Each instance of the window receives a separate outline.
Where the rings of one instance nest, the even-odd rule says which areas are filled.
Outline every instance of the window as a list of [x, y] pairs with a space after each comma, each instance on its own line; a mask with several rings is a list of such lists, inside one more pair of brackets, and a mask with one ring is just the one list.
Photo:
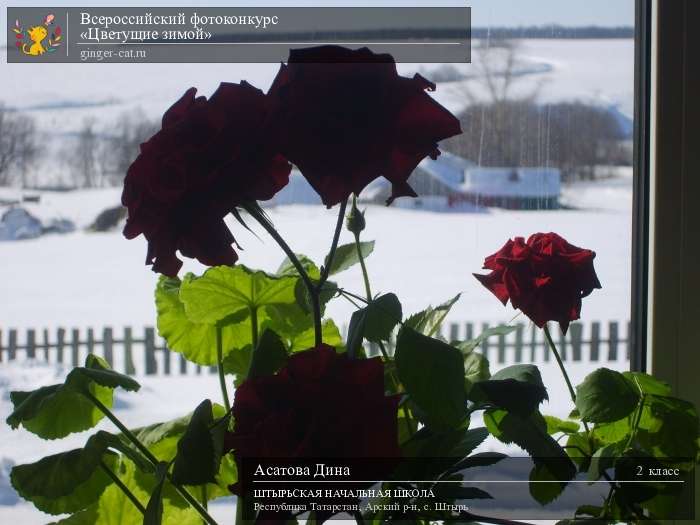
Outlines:
[[[603, 287], [584, 299], [581, 320], [554, 337], [577, 383], [595, 366], [623, 369], [652, 367], [677, 378], [681, 354], [674, 354], [673, 371], [656, 354], [647, 356], [647, 260], [651, 190], [646, 175], [650, 167], [651, 19], [650, 2], [621, 1], [473, 0], [472, 5], [472, 64], [398, 64], [401, 75], [420, 74], [438, 83], [433, 98], [458, 116], [464, 133], [441, 144], [442, 156], [422, 162], [409, 181], [420, 198], [397, 200], [390, 209], [383, 206], [390, 189], [382, 182], [368, 186], [359, 197], [368, 222], [364, 238], [377, 240], [374, 252], [367, 261], [374, 288], [396, 290], [408, 315], [463, 293], [445, 321], [442, 334], [446, 339], [469, 339], [488, 327], [512, 322], [518, 329], [489, 339], [481, 345], [494, 371], [508, 364], [533, 362], [541, 366], [549, 391], [567, 391], [541, 335], [525, 317], [502, 305], [473, 278], [487, 256], [497, 251], [510, 237], [555, 231], [576, 245], [597, 251], [595, 266]], [[157, 277], [141, 265], [146, 243], [122, 239], [124, 212], [119, 200], [123, 176], [143, 141], [159, 128], [161, 113], [193, 83], [206, 96], [222, 81], [247, 80], [266, 90], [277, 72], [277, 64], [63, 64], [34, 69], [4, 62], [0, 64], [0, 148], [6, 148], [5, 137], [13, 136], [12, 162], [5, 169], [0, 149], [0, 262], [5, 277], [0, 288], [6, 300], [0, 310], [0, 368], [14, 370], [0, 389], [30, 389], [46, 382], [88, 351], [111, 352], [118, 369], [147, 375], [158, 414], [122, 406], [123, 415], [132, 426], [181, 415], [178, 390], [199, 389], [218, 397], [216, 378], [204, 369], [182, 368], [177, 355], [164, 350], [154, 327], [155, 311], [151, 296]], [[287, 188], [266, 205], [268, 214], [296, 251], [322, 262], [331, 232], [325, 230], [336, 210], [326, 210], [300, 174], [294, 171]], [[274, 271], [284, 257], [273, 243], [259, 238], [231, 220], [244, 264]], [[12, 461], [28, 461], [36, 452], [18, 435], [1, 426], [0, 439], [13, 449]], [[345, 329], [353, 307], [337, 300], [326, 312]], [[656, 201], [657, 209], [670, 214], [681, 183], [676, 186], [657, 185], [669, 199]], [[356, 267], [338, 276], [339, 284], [356, 292], [364, 287]], [[552, 396], [543, 412], [563, 416], [571, 407], [566, 396]], [[653, 294], [672, 306], [681, 294], [682, 282], [674, 283], [676, 295], [666, 296], [658, 281]], [[665, 250], [658, 234], [677, 222], [658, 214], [656, 255]], [[650, 340], [655, 343], [678, 327], [666, 318]], [[679, 119], [667, 81], [663, 106]], [[650, 273], [658, 278], [660, 267], [672, 275], [675, 262], [662, 260]], [[17, 525], [37, 518], [17, 505]], [[678, 75], [669, 47], [664, 70]], [[674, 144], [661, 143], [667, 156], [658, 161], [670, 163]], [[45, 354], [50, 365], [26, 364], [25, 356], [42, 361]], [[184, 270], [201, 271], [202, 267], [188, 259]], [[684, 215], [685, 248], [692, 230]], [[351, 241], [345, 231], [340, 243]]]

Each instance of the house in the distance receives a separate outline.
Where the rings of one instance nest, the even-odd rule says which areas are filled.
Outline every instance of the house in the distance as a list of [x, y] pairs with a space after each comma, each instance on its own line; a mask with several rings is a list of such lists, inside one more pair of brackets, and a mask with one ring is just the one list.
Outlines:
[[[428, 159], [423, 160], [412, 174], [408, 182], [420, 197], [414, 198], [400, 198], [393, 203], [395, 207], [443, 212], [483, 212], [489, 207], [535, 210], [559, 208], [560, 170], [549, 168], [516, 168], [480, 167], [468, 160], [444, 151], [435, 161]], [[263, 206], [272, 206], [292, 204], [321, 204], [321, 199], [298, 170], [294, 169], [290, 176], [289, 183], [269, 201], [262, 202]], [[385, 179], [381, 178], [372, 182], [360, 195], [360, 202], [384, 204], [391, 193], [391, 184]]]
[[[394, 204], [399, 207], [454, 212], [480, 211], [488, 207], [531, 210], [556, 209], [560, 206], [561, 177], [558, 169], [549, 168], [493, 167], [481, 167], [468, 160], [444, 151], [435, 161], [428, 159], [423, 160], [412, 174], [408, 182], [420, 197], [413, 199], [397, 199]], [[390, 182], [378, 179], [361, 194], [361, 200], [366, 202], [381, 203], [385, 202], [391, 191]]]

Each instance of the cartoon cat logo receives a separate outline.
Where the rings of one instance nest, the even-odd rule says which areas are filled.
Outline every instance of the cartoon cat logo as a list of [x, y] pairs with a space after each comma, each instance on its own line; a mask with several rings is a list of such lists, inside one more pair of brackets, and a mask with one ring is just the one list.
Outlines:
[[23, 36], [24, 32], [20, 24], [19, 20], [16, 20], [13, 30], [16, 35], [16, 48], [25, 55], [36, 56], [54, 52], [61, 44], [62, 36], [60, 26], [57, 26], [48, 39], [48, 44], [43, 43], [49, 36], [49, 27], [53, 25], [55, 17], [53, 14], [48, 14], [45, 18], [42, 25], [33, 26], [26, 30], [26, 34], [29, 39], [29, 43], [25, 42]]

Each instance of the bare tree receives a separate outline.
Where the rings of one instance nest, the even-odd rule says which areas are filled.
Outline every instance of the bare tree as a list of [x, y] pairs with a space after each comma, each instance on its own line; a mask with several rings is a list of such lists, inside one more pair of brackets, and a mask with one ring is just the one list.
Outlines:
[[8, 185], [19, 182], [24, 185], [37, 154], [36, 127], [33, 118], [18, 112], [8, 110], [4, 105], [0, 104], [0, 185]]
[[67, 154], [68, 156], [67, 160], [71, 171], [74, 184], [79, 187], [92, 188], [98, 186], [100, 181], [97, 158], [98, 138], [95, 129], [95, 120], [92, 116], [83, 120], [81, 128], [78, 132], [74, 142], [68, 148]]
[[536, 167], [543, 166], [560, 168], [564, 179], [594, 178], [595, 165], [619, 163], [621, 152], [619, 141], [621, 137], [618, 123], [606, 109], [580, 103], [538, 104], [537, 99], [543, 83], [537, 82], [528, 89], [515, 89], [519, 79], [524, 76], [518, 45], [512, 41], [493, 41], [481, 43], [476, 52], [473, 66], [475, 74], [455, 88], [470, 103], [459, 116], [464, 134], [448, 140], [443, 144], [446, 149], [485, 166], [519, 166]]
[[105, 138], [102, 142], [99, 157], [102, 172], [108, 184], [121, 184], [129, 167], [139, 153], [140, 144], [145, 141], [158, 130], [158, 123], [148, 119], [139, 111], [121, 113], [114, 124], [110, 124], [104, 134]]
[[501, 104], [513, 100], [526, 101], [534, 103], [539, 94], [543, 81], [537, 82], [529, 89], [517, 94], [513, 94], [513, 88], [519, 79], [523, 78], [520, 44], [515, 40], [483, 39], [475, 47], [473, 55], [474, 59], [471, 65], [473, 73], [468, 76], [468, 81], [454, 87], [458, 95], [466, 97], [470, 104], [478, 104], [482, 103]]

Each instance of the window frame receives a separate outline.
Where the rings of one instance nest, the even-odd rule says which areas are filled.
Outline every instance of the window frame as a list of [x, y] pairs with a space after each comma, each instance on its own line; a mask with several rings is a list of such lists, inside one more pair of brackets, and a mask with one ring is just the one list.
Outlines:
[[[651, 84], [648, 99], [645, 103], [649, 104], [647, 176], [649, 196], [648, 278], [646, 366], [649, 373], [670, 384], [674, 394], [700, 407], [700, 389], [697, 384], [700, 367], [700, 353], [697, 348], [700, 337], [700, 301], [694, 296], [700, 292], [700, 244], [695, 239], [700, 231], [700, 149], [698, 145], [700, 134], [700, 101], [696, 95], [700, 90], [700, 71], [693, 64], [693, 51], [700, 48], [700, 32], [691, 26], [700, 16], [700, 3], [696, 0], [637, 0], [651, 15], [651, 38], [648, 64]], [[695, 470], [695, 517], [700, 516], [700, 469]]]

